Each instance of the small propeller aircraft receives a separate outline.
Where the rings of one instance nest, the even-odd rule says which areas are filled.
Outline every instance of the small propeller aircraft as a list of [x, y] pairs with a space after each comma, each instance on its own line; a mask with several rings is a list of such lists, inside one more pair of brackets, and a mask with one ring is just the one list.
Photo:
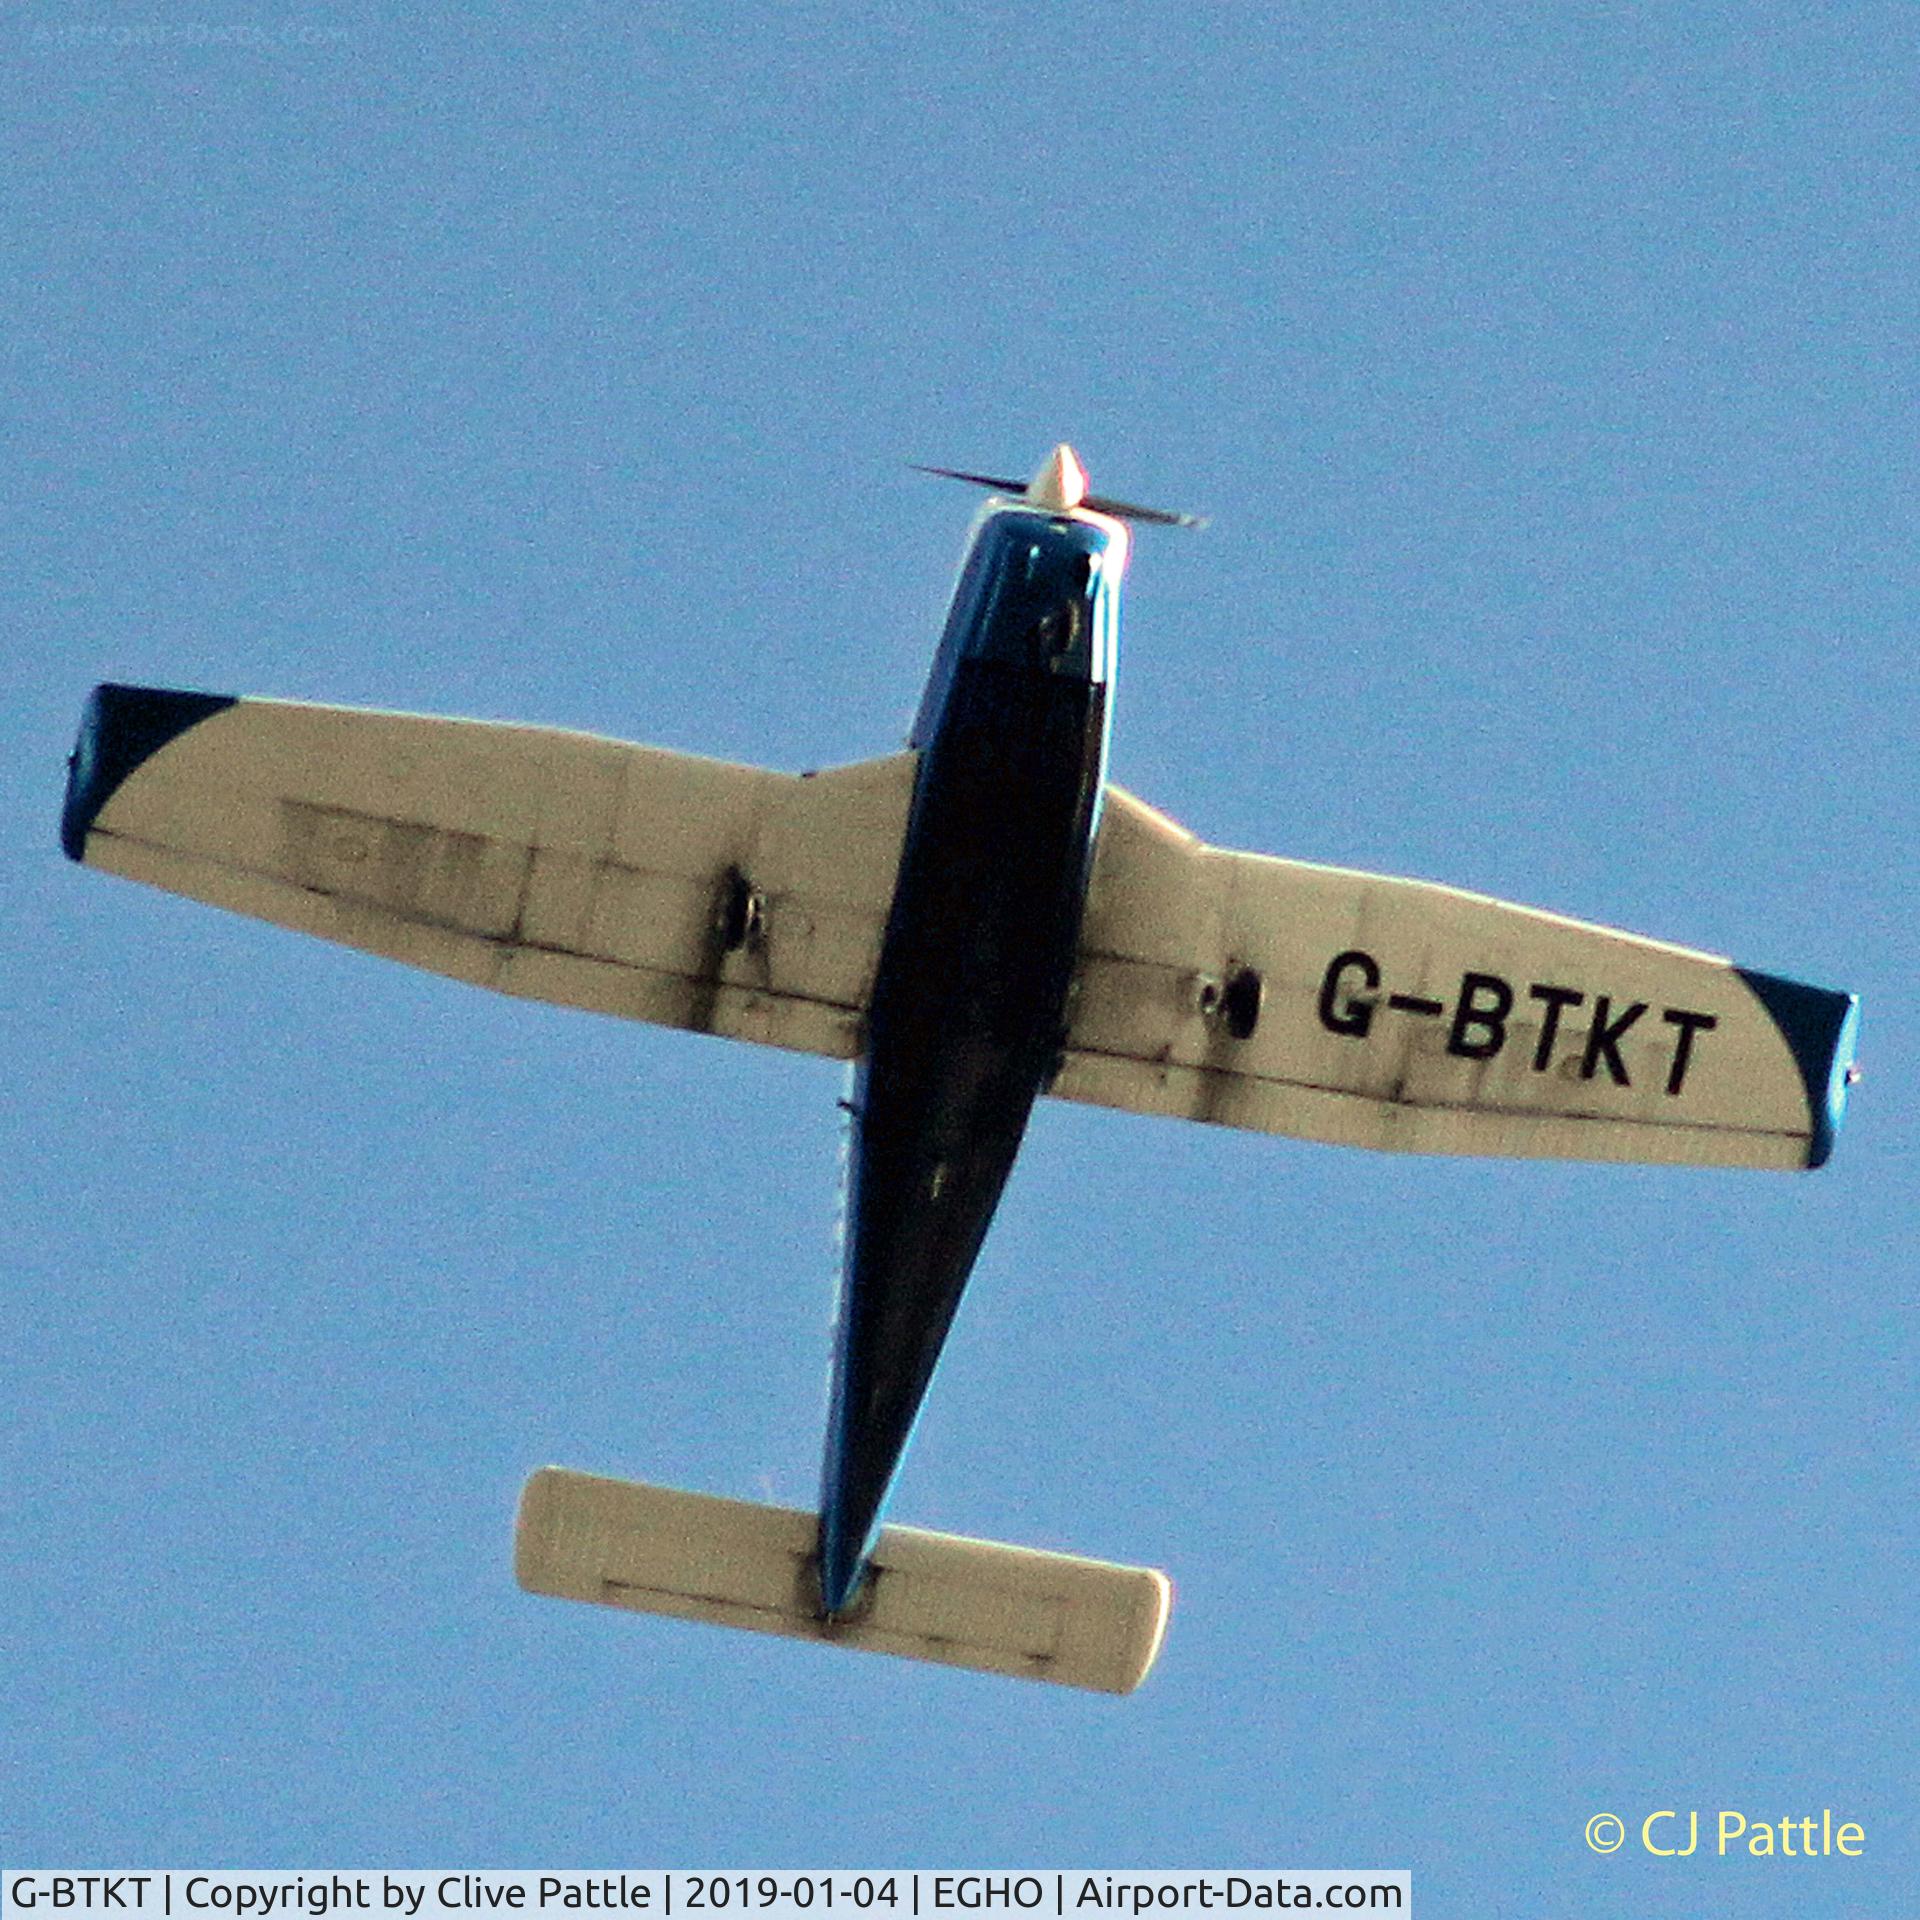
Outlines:
[[557, 730], [108, 684], [93, 692], [70, 765], [62, 844], [76, 861], [505, 993], [854, 1062], [848, 1232], [818, 1515], [544, 1468], [527, 1483], [516, 1533], [518, 1577], [534, 1591], [1118, 1692], [1137, 1686], [1157, 1654], [1171, 1598], [1161, 1573], [886, 1525], [881, 1510], [1038, 1095], [1325, 1141], [1402, 1151], [1801, 1168], [1828, 1158], [1853, 1076], [1856, 998], [1735, 967], [1728, 960], [1431, 884], [1221, 850], [1203, 842], [1105, 778], [1129, 521], [1187, 524], [1185, 517], [1093, 496], [1078, 458], [1060, 445], [1027, 484], [956, 472], [987, 487], [906, 751], [798, 777]]

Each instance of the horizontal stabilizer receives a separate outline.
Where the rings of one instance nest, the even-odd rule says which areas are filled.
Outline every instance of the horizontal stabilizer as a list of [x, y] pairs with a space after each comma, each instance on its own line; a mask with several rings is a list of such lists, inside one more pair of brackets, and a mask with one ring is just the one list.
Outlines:
[[1160, 1649], [1171, 1598], [1170, 1582], [1159, 1572], [901, 1527], [884, 1528], [872, 1558], [872, 1574], [853, 1612], [822, 1620], [813, 1566], [818, 1520], [810, 1513], [546, 1468], [529, 1478], [517, 1521], [516, 1575], [533, 1592], [1111, 1693], [1130, 1693], [1145, 1676]]

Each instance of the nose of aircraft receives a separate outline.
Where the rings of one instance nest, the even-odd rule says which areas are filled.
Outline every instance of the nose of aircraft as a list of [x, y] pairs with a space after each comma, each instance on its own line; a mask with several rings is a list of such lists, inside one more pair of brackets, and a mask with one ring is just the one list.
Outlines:
[[1049, 511], [1069, 511], [1081, 505], [1087, 496], [1089, 476], [1070, 444], [1057, 444], [1034, 474], [1026, 489], [1026, 498], [1033, 505]]

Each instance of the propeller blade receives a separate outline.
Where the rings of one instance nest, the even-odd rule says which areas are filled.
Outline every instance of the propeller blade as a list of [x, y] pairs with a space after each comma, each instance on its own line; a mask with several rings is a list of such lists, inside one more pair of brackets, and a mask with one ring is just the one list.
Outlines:
[[1085, 507], [1110, 516], [1152, 524], [1192, 528], [1201, 528], [1208, 524], [1206, 517], [1152, 508], [1089, 494], [1082, 503]]
[[912, 470], [942, 477], [947, 477], [1018, 496], [1024, 494], [1027, 483], [1016, 479], [1000, 478], [948, 468], [909, 463]]
[[[1150, 524], [1187, 528], [1201, 528], [1208, 524], [1206, 517], [1170, 511], [1088, 494], [1079, 503], [1085, 507], [1113, 517]], [[1029, 484], [1020, 480], [909, 462], [911, 470], [973, 484], [1018, 498], [1028, 495]]]

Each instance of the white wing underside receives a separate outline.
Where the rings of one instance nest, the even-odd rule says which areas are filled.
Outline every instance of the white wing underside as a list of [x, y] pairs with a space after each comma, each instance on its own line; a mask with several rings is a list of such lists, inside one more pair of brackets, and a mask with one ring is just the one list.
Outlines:
[[[1414, 1152], [1804, 1167], [1814, 1129], [1803, 1071], [1773, 1018], [1729, 960], [1435, 885], [1211, 848], [1122, 789], [1109, 787], [1089, 899], [1066, 1061], [1052, 1092], [1068, 1099], [1349, 1145]], [[1246, 1039], [1234, 1038], [1219, 1008], [1224, 985], [1242, 968], [1257, 973], [1262, 989], [1258, 1021]], [[1486, 983], [1459, 1009], [1471, 975]]]
[[800, 777], [557, 730], [246, 699], [194, 725], [139, 766], [104, 803], [84, 841], [87, 863], [226, 908], [508, 994], [839, 1058], [855, 1055], [897, 867], [917, 755], [903, 754]]

